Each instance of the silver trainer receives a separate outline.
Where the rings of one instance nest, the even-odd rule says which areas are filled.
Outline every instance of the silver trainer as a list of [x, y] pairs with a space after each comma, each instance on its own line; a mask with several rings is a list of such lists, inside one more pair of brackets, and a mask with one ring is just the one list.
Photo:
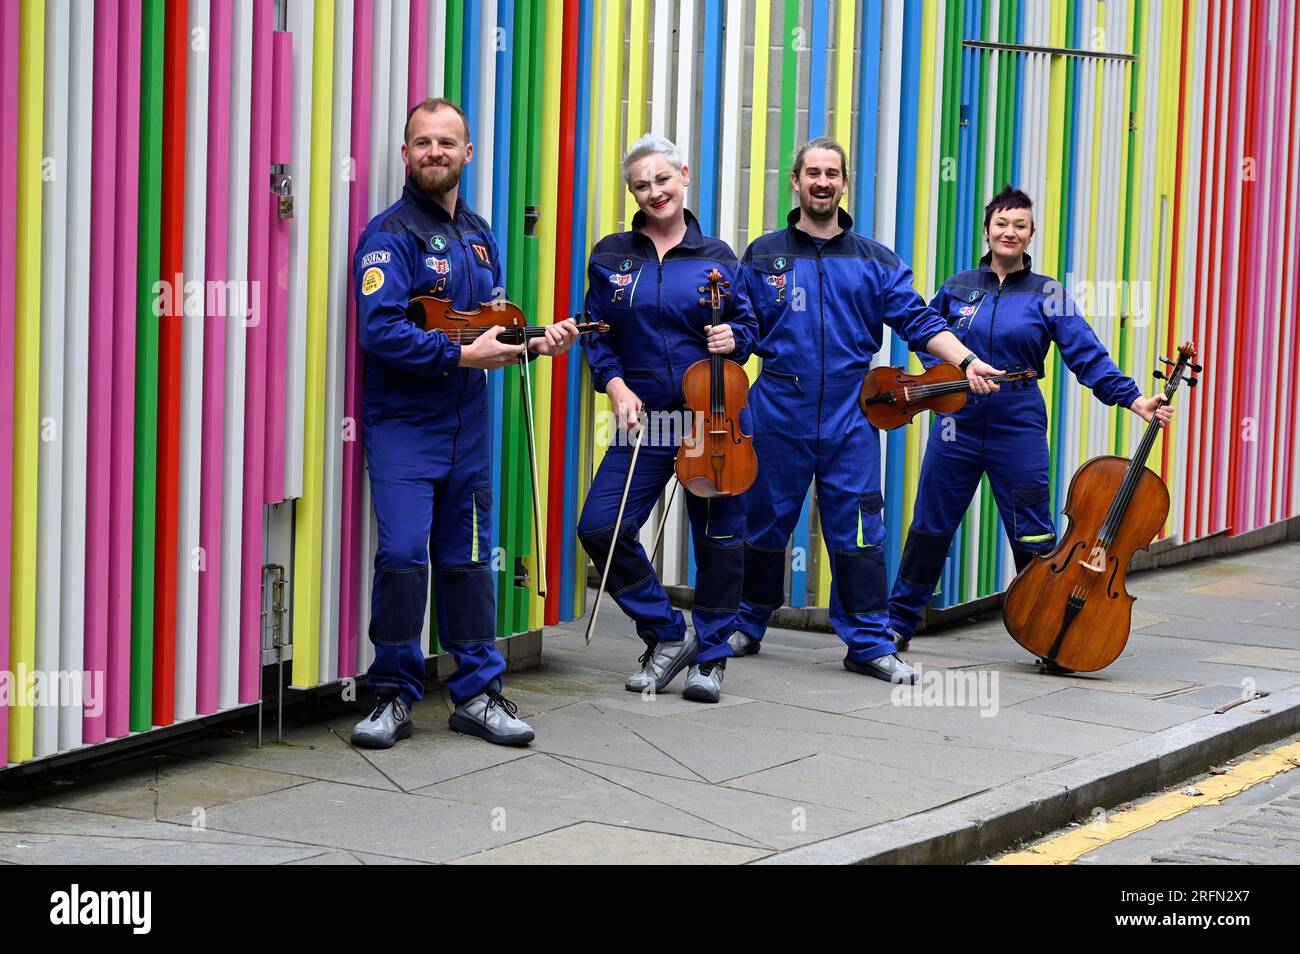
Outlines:
[[729, 636], [728, 641], [733, 657], [740, 657], [759, 653], [761, 646], [761, 641], [754, 639], [741, 631], [735, 631]]
[[455, 731], [475, 736], [496, 744], [514, 746], [526, 745], [536, 737], [534, 731], [528, 723], [516, 717], [517, 705], [504, 698], [494, 687], [458, 705], [449, 718], [449, 727]]
[[374, 709], [362, 720], [356, 724], [352, 732], [351, 741], [354, 746], [369, 748], [390, 748], [399, 740], [407, 737], [412, 733], [413, 723], [408, 708], [401, 697], [377, 699]]
[[655, 692], [662, 692], [681, 671], [692, 662], [699, 650], [698, 640], [693, 633], [689, 633], [681, 640], [659, 642], [642, 657], [642, 670], [630, 676], [624, 686], [628, 691], [641, 692], [653, 686]]
[[683, 697], [700, 702], [717, 703], [720, 698], [722, 681], [725, 669], [725, 659], [721, 659], [702, 665], [693, 665], [689, 668], [686, 683], [682, 693]]

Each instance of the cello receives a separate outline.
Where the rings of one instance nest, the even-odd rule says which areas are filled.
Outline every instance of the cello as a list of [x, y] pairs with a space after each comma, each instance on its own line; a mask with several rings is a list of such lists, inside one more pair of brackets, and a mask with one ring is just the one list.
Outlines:
[[[1009, 585], [1002, 606], [1006, 628], [1017, 643], [1038, 657], [1046, 667], [1085, 672], [1098, 671], [1113, 662], [1124, 649], [1129, 635], [1133, 597], [1126, 590], [1125, 575], [1134, 552], [1147, 548], [1165, 522], [1169, 509], [1169, 493], [1161, 477], [1144, 466], [1161, 429], [1157, 418], [1153, 416], [1131, 461], [1119, 456], [1099, 456], [1084, 463], [1072, 478], [1064, 511], [1069, 520], [1068, 530], [1052, 552], [1034, 557]], [[1199, 373], [1202, 366], [1193, 363], [1196, 347], [1189, 341], [1179, 349], [1177, 362], [1160, 359], [1172, 367], [1167, 377], [1157, 369], [1156, 377], [1165, 379], [1164, 401], [1168, 405], [1187, 371]], [[1194, 387], [1198, 379], [1188, 376], [1187, 385]]]
[[[681, 484], [690, 492], [701, 497], [731, 496], [745, 493], [757, 477], [757, 459], [750, 435], [744, 434], [740, 426], [740, 412], [747, 404], [749, 381], [743, 367], [719, 353], [712, 353], [710, 357], [693, 363], [683, 375], [682, 388], [686, 406], [702, 424], [699, 432], [704, 436], [698, 441], [692, 436], [684, 437], [675, 462], [675, 473]], [[709, 284], [698, 289], [702, 293], [708, 292], [710, 297], [699, 302], [711, 308], [711, 325], [722, 324], [722, 302], [731, 294], [723, 290], [730, 285], [716, 267], [708, 273]]]

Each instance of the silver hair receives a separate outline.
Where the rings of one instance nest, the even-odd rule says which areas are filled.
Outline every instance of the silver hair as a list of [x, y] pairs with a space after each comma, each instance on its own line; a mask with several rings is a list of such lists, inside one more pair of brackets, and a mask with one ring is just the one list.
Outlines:
[[621, 167], [625, 182], [630, 186], [631, 166], [639, 160], [657, 153], [663, 155], [668, 163], [680, 173], [684, 166], [683, 160], [675, 144], [666, 138], [655, 134], [646, 134], [634, 142], [622, 159]]

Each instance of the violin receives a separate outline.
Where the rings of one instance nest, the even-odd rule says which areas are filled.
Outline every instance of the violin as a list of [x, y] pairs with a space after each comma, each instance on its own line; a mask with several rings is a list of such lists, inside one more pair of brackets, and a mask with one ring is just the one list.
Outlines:
[[[1106, 667], [1122, 653], [1129, 635], [1133, 601], [1125, 586], [1125, 575], [1133, 553], [1148, 546], [1163, 525], [1169, 510], [1169, 491], [1160, 476], [1144, 466], [1161, 428], [1154, 415], [1131, 461], [1119, 456], [1099, 456], [1084, 463], [1072, 477], [1065, 511], [1070, 528], [1053, 551], [1032, 559], [1011, 583], [1004, 597], [1003, 612], [1006, 628], [1016, 642], [1048, 664], [1089, 673]], [[1165, 404], [1169, 403], [1188, 369], [1199, 374], [1202, 366], [1192, 363], [1196, 349], [1190, 341], [1180, 348], [1178, 362], [1160, 359], [1173, 368], [1167, 376], [1157, 369], [1155, 377], [1166, 379]], [[1188, 386], [1194, 386], [1199, 379], [1188, 376]]]
[[[965, 406], [970, 390], [970, 382], [960, 368], [953, 364], [941, 363], [930, 368], [920, 375], [909, 374], [904, 368], [883, 366], [871, 369], [865, 376], [858, 399], [860, 408], [873, 426], [880, 430], [891, 430], [909, 423], [914, 416], [927, 409], [940, 414], [953, 414]], [[983, 379], [990, 382], [1006, 383], [1027, 382], [1037, 377], [1034, 369], [1004, 374]]]
[[[407, 316], [426, 331], [441, 331], [458, 344], [471, 344], [492, 327], [502, 326], [498, 340], [505, 344], [522, 344], [531, 339], [544, 336], [547, 327], [528, 325], [520, 306], [507, 300], [501, 300], [469, 312], [462, 312], [455, 309], [450, 301], [426, 295], [412, 297], [407, 308]], [[604, 322], [576, 323], [579, 335], [609, 332], [609, 325]]]
[[[686, 370], [682, 383], [686, 406], [702, 424], [700, 441], [691, 436], [684, 438], [676, 459], [675, 471], [679, 480], [691, 493], [701, 497], [732, 496], [745, 492], [756, 480], [758, 464], [751, 437], [742, 432], [739, 421], [740, 411], [747, 406], [749, 380], [742, 366], [714, 352], [710, 357], [696, 362]], [[723, 289], [730, 286], [716, 267], [708, 273], [708, 285], [697, 289], [702, 293], [708, 292], [709, 298], [700, 298], [700, 304], [710, 306], [713, 325], [722, 324], [722, 303], [731, 294]]]
[[[532, 338], [545, 336], [546, 327], [528, 325], [521, 309], [513, 302], [502, 300], [470, 312], [461, 312], [455, 309], [450, 301], [426, 295], [412, 297], [407, 308], [407, 317], [426, 331], [440, 331], [459, 344], [470, 344], [493, 327], [503, 327], [497, 339], [506, 344], [523, 344]], [[531, 384], [529, 378], [527, 354], [519, 355], [520, 379], [531, 473], [534, 526], [537, 544], [538, 597], [546, 598], [545, 529], [541, 514], [541, 501], [534, 434]], [[578, 323], [578, 334], [601, 333], [609, 331], [608, 324], [601, 322]]]

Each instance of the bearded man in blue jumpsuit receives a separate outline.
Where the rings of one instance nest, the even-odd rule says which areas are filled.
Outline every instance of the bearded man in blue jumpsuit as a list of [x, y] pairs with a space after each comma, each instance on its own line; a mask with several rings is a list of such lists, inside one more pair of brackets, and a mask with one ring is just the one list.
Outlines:
[[[953, 535], [986, 472], [1007, 534], [1017, 572], [1037, 554], [1050, 552], [1057, 542], [1050, 502], [1046, 407], [1040, 389], [1033, 385], [1004, 387], [997, 395], [972, 399], [956, 414], [935, 418], [922, 467], [912, 523], [890, 600], [890, 623], [898, 650], [906, 650], [940, 578]], [[1031, 197], [1009, 185], [985, 207], [984, 226], [990, 249], [977, 268], [954, 275], [940, 289], [931, 303], [955, 334], [983, 359], [1015, 371], [1035, 370], [1041, 381], [1048, 352], [1054, 342], [1066, 366], [1104, 405], [1126, 407], [1148, 422], [1154, 415], [1164, 427], [1172, 413], [1160, 394], [1143, 397], [1135, 381], [1118, 369], [1082, 314], [1057, 281], [1033, 272], [1027, 248], [1034, 231]]]
[[[460, 175], [474, 154], [465, 113], [447, 99], [426, 99], [408, 114], [402, 155], [409, 174], [400, 199], [370, 222], [358, 242], [354, 262], [359, 344], [366, 356], [363, 408], [364, 441], [378, 534], [369, 636], [376, 649], [367, 680], [376, 697], [375, 709], [353, 730], [353, 744], [385, 748], [411, 733], [410, 707], [423, 697], [425, 664], [420, 643], [432, 556], [439, 640], [459, 664], [447, 684], [455, 708], [449, 727], [499, 744], [526, 745], [535, 735], [501, 693], [505, 662], [495, 645], [496, 611], [490, 566], [492, 488], [486, 370], [516, 364], [526, 349], [498, 341], [498, 328], [463, 346], [407, 317], [410, 298], [424, 294], [450, 300], [459, 311], [473, 311], [504, 296], [498, 248], [488, 223], [468, 208], [459, 194]], [[565, 351], [577, 335], [572, 321], [563, 321], [529, 344], [530, 353], [553, 355]]]
[[754, 240], [741, 261], [738, 284], [751, 301], [760, 327], [757, 352], [763, 359], [762, 377], [749, 396], [760, 475], [750, 492], [742, 605], [730, 643], [735, 657], [757, 652], [771, 614], [784, 600], [785, 551], [812, 478], [816, 477], [819, 520], [831, 561], [830, 622], [847, 647], [845, 669], [890, 681], [913, 683], [916, 673], [896, 655], [887, 628], [887, 592], [878, 433], [857, 406], [858, 393], [888, 324], [906, 339], [911, 347], [961, 366], [976, 393], [987, 393], [998, 386], [982, 379], [999, 373], [962, 344], [913, 288], [911, 270], [888, 248], [852, 231], [852, 218], [839, 207], [847, 182], [847, 159], [843, 148], [831, 138], [818, 138], [799, 148], [790, 178], [801, 206], [789, 214], [787, 227]]

